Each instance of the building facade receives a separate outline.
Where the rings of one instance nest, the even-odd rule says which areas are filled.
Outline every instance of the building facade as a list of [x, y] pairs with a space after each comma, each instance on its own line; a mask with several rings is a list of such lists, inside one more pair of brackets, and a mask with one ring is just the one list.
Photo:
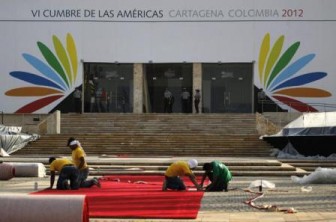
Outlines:
[[[1, 80], [0, 94], [1, 100], [0, 111], [7, 113], [48, 113], [58, 109], [64, 112], [76, 112], [76, 87], [80, 92], [81, 99], [78, 106], [82, 112], [169, 113], [195, 113], [194, 98], [196, 90], [200, 91], [201, 98], [199, 108], [201, 113], [224, 113], [228, 112], [251, 113], [265, 109], [293, 112], [320, 111], [334, 111], [336, 106], [335, 88], [336, 74], [335, 62], [336, 46], [333, 39], [336, 32], [336, 2], [331, 0], [253, 0], [213, 0], [209, 1], [193, 0], [165, 0], [161, 1], [147, 0], [121, 0], [103, 1], [75, 0], [69, 1], [61, 0], [56, 3], [50, 0], [38, 1], [13, 0], [4, 2], [0, 8]], [[264, 95], [262, 101], [257, 96]]]

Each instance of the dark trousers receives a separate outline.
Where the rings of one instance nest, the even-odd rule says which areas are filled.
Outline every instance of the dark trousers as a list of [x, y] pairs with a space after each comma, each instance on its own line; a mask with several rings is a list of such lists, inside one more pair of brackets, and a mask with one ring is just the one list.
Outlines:
[[199, 113], [199, 106], [200, 100], [196, 99], [194, 100], [194, 104], [196, 112], [197, 113]]
[[56, 188], [60, 190], [63, 190], [68, 189], [68, 185], [67, 181], [70, 180], [70, 188], [73, 189], [78, 189], [79, 187], [79, 173], [78, 169], [74, 166], [64, 166], [60, 172]]
[[168, 98], [164, 98], [164, 113], [168, 113], [169, 111], [169, 99]]
[[213, 179], [213, 173], [209, 173], [208, 175], [209, 179], [211, 182], [211, 183], [206, 189], [206, 191], [227, 191], [228, 187], [228, 183], [223, 180], [224, 179], [218, 179], [214, 184]]
[[182, 99], [182, 105], [183, 113], [188, 113], [189, 111], [189, 100], [187, 99]]
[[79, 98], [75, 98], [75, 112], [77, 113], [81, 113], [81, 99]]

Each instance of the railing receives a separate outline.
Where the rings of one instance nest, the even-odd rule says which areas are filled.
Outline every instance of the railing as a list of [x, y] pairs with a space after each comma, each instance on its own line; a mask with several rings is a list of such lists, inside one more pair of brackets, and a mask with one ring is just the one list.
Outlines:
[[[336, 111], [336, 104], [318, 103], [310, 103], [304, 104], [297, 102], [289, 102], [285, 103], [278, 101], [273, 101], [265, 99], [267, 100], [258, 100], [258, 112], [263, 115], [258, 116], [259, 119], [257, 127], [259, 133], [263, 135], [264, 133], [269, 135], [277, 133], [279, 131], [286, 125], [298, 118], [304, 113], [312, 113], [318, 111], [319, 113], [323, 113], [327, 114], [329, 112]], [[297, 111], [298, 108], [305, 111]], [[288, 107], [287, 110], [282, 107]]]
[[[270, 112], [290, 112], [294, 111], [299, 112], [314, 112], [316, 111], [312, 109], [312, 107], [321, 112], [336, 111], [336, 104], [320, 103], [308, 103], [304, 104], [299, 102], [288, 102], [286, 103], [278, 101], [274, 101], [265, 99], [266, 100], [259, 100], [258, 102], [261, 107], [261, 113], [265, 111], [266, 110], [267, 112], [266, 106], [268, 108]], [[290, 107], [287, 110], [280, 107]], [[302, 111], [298, 111], [298, 107], [300, 110]]]
[[5, 112], [1, 111], [1, 124], [4, 124], [4, 113]]

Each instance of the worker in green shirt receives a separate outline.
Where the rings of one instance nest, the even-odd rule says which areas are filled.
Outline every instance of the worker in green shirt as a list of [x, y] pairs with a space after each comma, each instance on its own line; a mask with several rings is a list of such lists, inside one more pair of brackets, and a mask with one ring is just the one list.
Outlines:
[[208, 163], [204, 163], [203, 168], [205, 172], [202, 178], [201, 185], [203, 188], [203, 184], [207, 176], [211, 182], [206, 188], [205, 191], [223, 191], [223, 189], [226, 193], [228, 190], [228, 186], [229, 182], [232, 178], [232, 177], [231, 173], [226, 165], [221, 162], [217, 161], [213, 161]]

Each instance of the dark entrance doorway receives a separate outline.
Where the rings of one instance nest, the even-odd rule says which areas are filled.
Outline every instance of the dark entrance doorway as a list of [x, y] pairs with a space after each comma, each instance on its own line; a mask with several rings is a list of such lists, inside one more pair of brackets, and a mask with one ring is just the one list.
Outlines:
[[[165, 113], [163, 112], [171, 113], [169, 112], [178, 113], [192, 113], [192, 64], [185, 63], [177, 64], [144, 64], [144, 112], [153, 113]], [[170, 101], [168, 100], [168, 96], [172, 97]]]
[[105, 63], [84, 63], [84, 112], [115, 112], [119, 113], [124, 112], [124, 113], [133, 112], [133, 64]]
[[234, 113], [249, 113], [253, 112], [253, 94], [254, 90], [253, 85], [253, 63], [223, 63], [218, 64], [202, 64], [202, 80], [203, 112], [208, 113], [225, 113], [229, 112]]

